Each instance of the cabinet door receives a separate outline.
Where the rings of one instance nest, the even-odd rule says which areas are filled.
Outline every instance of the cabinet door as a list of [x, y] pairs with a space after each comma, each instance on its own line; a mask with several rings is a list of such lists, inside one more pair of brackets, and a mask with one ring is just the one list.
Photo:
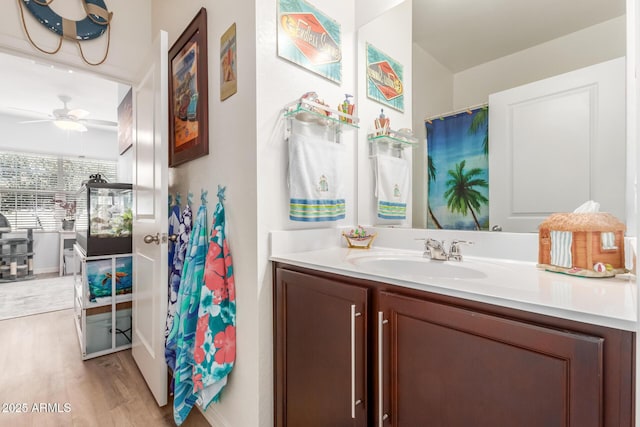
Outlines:
[[382, 425], [405, 426], [441, 426], [452, 427], [483, 426], [492, 427], [503, 426], [536, 427], [573, 426], [578, 427], [601, 426], [603, 421], [603, 339], [539, 326], [450, 306], [383, 292], [379, 300], [379, 309], [385, 321], [382, 336], [382, 363], [383, 405], [381, 414], [388, 414]]
[[287, 270], [276, 269], [275, 302], [276, 426], [304, 427], [349, 426], [366, 426], [366, 365], [365, 350], [367, 343], [366, 337], [367, 289]]

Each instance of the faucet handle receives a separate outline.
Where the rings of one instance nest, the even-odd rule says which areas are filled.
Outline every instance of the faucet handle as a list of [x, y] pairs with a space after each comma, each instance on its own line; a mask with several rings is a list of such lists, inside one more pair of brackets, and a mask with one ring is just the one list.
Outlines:
[[462, 261], [462, 255], [460, 251], [460, 247], [459, 247], [461, 244], [472, 245], [475, 243], [471, 241], [459, 240], [453, 240], [450, 247], [449, 254], [449, 259], [455, 260], [458, 261]]
[[457, 240], [453, 240], [451, 243], [451, 247], [450, 251], [453, 252], [451, 253], [459, 251], [459, 245], [462, 244], [469, 245], [473, 245], [474, 243], [473, 241]]
[[430, 244], [440, 246], [444, 246], [444, 241], [439, 241], [435, 239], [431, 238], [426, 238], [425, 241]]
[[424, 244], [426, 248], [429, 245], [436, 245], [443, 246], [444, 242], [445, 241], [439, 241], [432, 238], [426, 237], [428, 238], [414, 238], [414, 240], [419, 241], [424, 241]]
[[454, 239], [451, 244], [454, 245], [462, 244], [473, 245], [474, 243], [473, 241], [469, 241]]

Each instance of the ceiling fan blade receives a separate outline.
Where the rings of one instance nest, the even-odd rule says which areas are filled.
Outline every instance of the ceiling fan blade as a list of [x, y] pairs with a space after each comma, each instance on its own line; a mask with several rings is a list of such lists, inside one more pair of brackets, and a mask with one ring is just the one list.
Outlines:
[[42, 120], [38, 120], [22, 121], [17, 123], [22, 124], [28, 124], [35, 123], [46, 122], [50, 122], [53, 120], [47, 119], [43, 119]]
[[107, 126], [118, 126], [118, 123], [116, 122], [104, 120], [92, 119], [82, 119], [81, 122], [88, 124], [98, 125]]
[[81, 109], [74, 109], [67, 112], [68, 116], [78, 120], [78, 119], [82, 119], [91, 113], [88, 111]]
[[51, 116], [47, 113], [45, 113], [38, 111], [27, 109], [20, 108], [16, 107], [8, 107], [8, 109], [19, 111], [27, 113], [34, 115], [38, 115], [46, 117], [50, 117]]

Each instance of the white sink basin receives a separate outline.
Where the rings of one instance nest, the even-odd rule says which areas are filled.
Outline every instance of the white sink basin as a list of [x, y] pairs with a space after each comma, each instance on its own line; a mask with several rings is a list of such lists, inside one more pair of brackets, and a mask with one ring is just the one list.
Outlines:
[[487, 277], [485, 273], [472, 267], [466, 266], [464, 262], [450, 261], [434, 261], [426, 258], [410, 257], [367, 256], [351, 259], [352, 264], [362, 267], [368, 272], [388, 275], [391, 276], [419, 276], [424, 278], [443, 279], [482, 279]]

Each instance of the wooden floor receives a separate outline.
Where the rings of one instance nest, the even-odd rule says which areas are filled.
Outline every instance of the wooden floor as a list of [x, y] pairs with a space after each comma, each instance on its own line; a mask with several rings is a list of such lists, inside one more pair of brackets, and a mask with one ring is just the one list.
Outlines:
[[[72, 309], [54, 312], [0, 321], [0, 416], [0, 426], [32, 426], [36, 427], [57, 426], [174, 426], [171, 403], [163, 408], [159, 408], [147, 387], [132, 358], [130, 351], [123, 351], [82, 362]], [[198, 409], [194, 408], [183, 425], [188, 427], [210, 426]], [[26, 413], [15, 413], [19, 409], [26, 409]]]

